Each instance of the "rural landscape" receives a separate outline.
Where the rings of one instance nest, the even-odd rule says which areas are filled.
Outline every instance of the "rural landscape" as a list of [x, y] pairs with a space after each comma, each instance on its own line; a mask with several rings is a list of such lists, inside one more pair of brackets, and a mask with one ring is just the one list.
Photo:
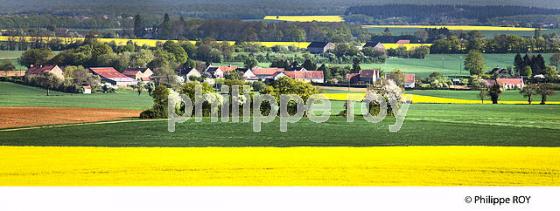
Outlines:
[[[432, 1], [419, 5], [388, 1], [328, 1], [284, 2], [241, 0], [227, 2], [215, 0], [161, 1], [134, 3], [130, 1], [100, 2], [58, 0], [46, 1], [23, 0], [21, 4], [0, 0], [5, 10], [0, 11], [0, 174], [0, 186], [560, 186], [560, 20], [560, 3], [554, 1], [517, 4], [507, 2], [457, 5], [453, 3]], [[282, 95], [293, 95], [311, 104], [303, 110], [303, 117], [313, 116], [318, 112], [329, 118], [318, 124], [306, 118], [289, 124], [286, 132], [280, 131], [282, 113], [273, 108], [281, 105]], [[253, 121], [228, 122], [211, 119], [215, 108], [230, 111], [233, 102], [252, 111], [253, 119], [265, 115], [279, 118], [263, 124], [259, 133], [252, 130]], [[176, 125], [174, 132], [168, 131], [169, 113], [188, 114], [199, 111], [174, 100], [183, 95], [193, 101], [200, 100], [202, 122], [191, 120]], [[329, 101], [329, 110], [315, 110], [314, 95]], [[294, 99], [285, 105], [288, 115], [295, 115], [299, 109]], [[387, 117], [374, 124], [363, 116], [381, 115], [386, 109]], [[405, 119], [398, 132], [389, 129], [400, 117]], [[256, 103], [257, 96], [272, 95], [272, 100]], [[367, 100], [371, 93], [390, 104]], [[240, 94], [223, 88], [240, 86]]]

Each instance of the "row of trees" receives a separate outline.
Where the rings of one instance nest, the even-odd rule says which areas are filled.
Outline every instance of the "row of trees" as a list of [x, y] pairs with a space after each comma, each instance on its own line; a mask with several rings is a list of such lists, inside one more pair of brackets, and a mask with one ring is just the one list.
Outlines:
[[555, 34], [548, 34], [540, 36], [527, 38], [516, 35], [499, 35], [489, 39], [485, 39], [479, 32], [475, 31], [464, 34], [467, 36], [460, 36], [452, 35], [445, 38], [441, 38], [434, 41], [431, 47], [431, 52], [436, 54], [447, 53], [455, 54], [458, 53], [464, 53], [473, 50], [481, 51], [487, 53], [516, 53], [521, 52], [525, 53], [530, 52], [539, 52], [543, 53], [558, 52], [560, 48], [560, 43], [559, 36]]
[[144, 37], [166, 39], [182, 39], [199, 40], [209, 38], [220, 40], [249, 41], [322, 41], [345, 42], [351, 41], [355, 37], [364, 41], [369, 39], [369, 33], [360, 27], [344, 23], [320, 23], [316, 22], [306, 23], [282, 22], [245, 21], [237, 20], [218, 20], [214, 19], [206, 20], [186, 20], [181, 17], [178, 19], [173, 19], [166, 13], [160, 25], [150, 26], [145, 23], [141, 15], [134, 16], [134, 23], [133, 32], [136, 37]]

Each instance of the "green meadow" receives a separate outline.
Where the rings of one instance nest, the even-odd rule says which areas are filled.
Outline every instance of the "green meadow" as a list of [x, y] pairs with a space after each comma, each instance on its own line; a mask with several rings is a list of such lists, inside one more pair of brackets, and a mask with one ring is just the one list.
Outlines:
[[11, 106], [42, 107], [68, 107], [91, 108], [111, 108], [128, 109], [143, 110], [151, 107], [152, 102], [152, 98], [145, 92], [140, 95], [131, 90], [118, 90], [114, 93], [95, 93], [90, 95], [66, 93], [51, 91], [49, 96], [46, 95], [46, 91], [45, 89], [7, 82], [0, 82], [0, 107]]

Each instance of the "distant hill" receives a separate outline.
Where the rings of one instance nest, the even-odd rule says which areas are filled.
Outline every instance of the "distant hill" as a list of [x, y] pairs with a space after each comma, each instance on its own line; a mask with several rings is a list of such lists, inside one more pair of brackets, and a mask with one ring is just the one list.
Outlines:
[[400, 5], [393, 4], [389, 5], [354, 6], [346, 10], [346, 14], [361, 14], [376, 18], [408, 17], [417, 20], [447, 18], [460, 18], [485, 20], [493, 18], [500, 17], [523, 15], [560, 15], [560, 9], [540, 8], [535, 7], [515, 6], [494, 5], [488, 6], [458, 5], [413, 5], [409, 4], [405, 5]]
[[[455, 0], [332, 0], [309, 0], [303, 1], [297, 0], [180, 0], [58, 0], [0, 0], [1, 9], [0, 14], [29, 13], [45, 13], [59, 15], [115, 15], [140, 13], [158, 15], [165, 13], [190, 17], [213, 18], [261, 18], [266, 15], [343, 15], [349, 7], [361, 5], [406, 4], [425, 4], [429, 5], [440, 4], [453, 5], [459, 2]], [[459, 4], [484, 6], [489, 5], [496, 5], [523, 6], [549, 8], [560, 8], [560, 0], [534, 0], [530, 1], [522, 0], [462, 0]]]

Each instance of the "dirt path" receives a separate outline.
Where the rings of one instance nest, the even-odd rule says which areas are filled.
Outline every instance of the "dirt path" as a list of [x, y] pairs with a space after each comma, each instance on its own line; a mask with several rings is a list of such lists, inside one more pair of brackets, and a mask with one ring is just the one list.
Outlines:
[[93, 122], [117, 120], [122, 120], [128, 118], [133, 118], [138, 117], [141, 111], [137, 110], [113, 109], [80, 108], [63, 108], [41, 107], [0, 107], [0, 128], [15, 128], [50, 125], [71, 124]]

